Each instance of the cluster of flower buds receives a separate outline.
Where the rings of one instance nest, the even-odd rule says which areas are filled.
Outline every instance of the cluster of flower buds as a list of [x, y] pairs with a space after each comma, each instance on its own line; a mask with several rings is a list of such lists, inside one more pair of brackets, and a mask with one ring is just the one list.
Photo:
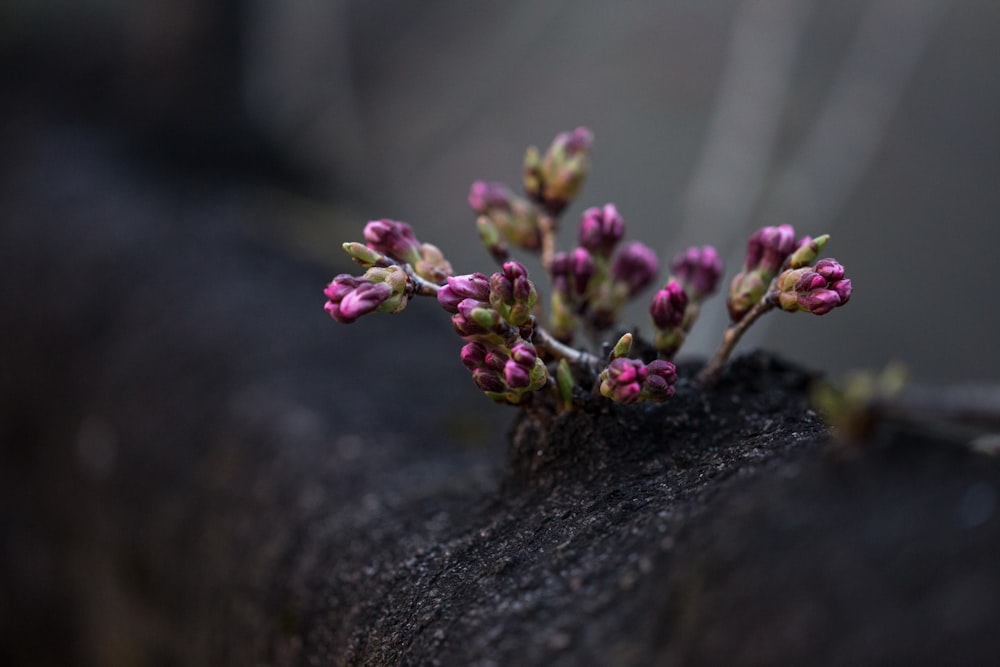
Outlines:
[[836, 307], [844, 305], [849, 300], [852, 290], [851, 280], [844, 277], [845, 273], [843, 266], [833, 259], [821, 259], [813, 267], [789, 268], [778, 277], [777, 284], [778, 293], [777, 297], [778, 305], [784, 310], [791, 312], [802, 310], [821, 316]]
[[[631, 358], [632, 334], [621, 336], [608, 361], [569, 345], [578, 329], [585, 329], [595, 345], [603, 342], [596, 336], [614, 326], [624, 305], [655, 279], [660, 264], [653, 250], [639, 242], [624, 242], [625, 222], [614, 203], [586, 209], [581, 216], [576, 247], [566, 252], [555, 252], [556, 219], [580, 191], [588, 169], [593, 135], [583, 127], [558, 135], [544, 154], [530, 147], [524, 160], [524, 197], [500, 183], [476, 181], [468, 194], [482, 242], [503, 268], [489, 276], [479, 272], [456, 276], [438, 248], [418, 240], [409, 224], [385, 219], [368, 222], [364, 230], [364, 243], [344, 243], [344, 250], [366, 270], [362, 276], [338, 275], [325, 289], [327, 312], [336, 320], [347, 324], [370, 312], [399, 313], [413, 296], [435, 296], [442, 308], [451, 314], [453, 328], [464, 341], [460, 357], [478, 388], [497, 402], [522, 405], [537, 391], [550, 387], [565, 410], [597, 393], [619, 403], [666, 400], [674, 393], [677, 371], [671, 360], [687, 337], [705, 300], [717, 290], [724, 267], [717, 251], [709, 246], [691, 247], [673, 258], [670, 278], [654, 296], [649, 307], [659, 359], [648, 362]], [[704, 387], [715, 382], [739, 338], [758, 317], [775, 308], [824, 314], [850, 300], [851, 284], [837, 260], [817, 258], [830, 237], [797, 239], [790, 224], [761, 228], [750, 237], [743, 269], [731, 282], [727, 303], [732, 322], [717, 352], [697, 377]], [[538, 252], [552, 285], [548, 331], [536, 323], [539, 294], [523, 265], [509, 258], [511, 247]]]
[[851, 294], [851, 280], [844, 278], [844, 267], [834, 259], [816, 260], [830, 238], [828, 234], [813, 238], [807, 236], [796, 242], [794, 229], [788, 224], [775, 227], [764, 227], [750, 237], [744, 271], [734, 278], [729, 295], [728, 306], [733, 322], [740, 322], [753, 307], [766, 300], [789, 312], [806, 311], [821, 315], [847, 302]]
[[732, 322], [738, 322], [762, 299], [767, 292], [771, 282], [781, 270], [789, 256], [797, 247], [794, 228], [790, 225], [782, 225], [765, 227], [756, 231], [749, 239], [743, 271], [735, 276], [730, 286], [727, 304]]
[[677, 379], [676, 368], [671, 362], [658, 359], [647, 364], [638, 359], [629, 358], [627, 355], [630, 351], [632, 339], [631, 334], [625, 334], [616, 345], [612, 359], [600, 374], [598, 381], [601, 394], [607, 398], [619, 403], [654, 402], [664, 402], [674, 394], [674, 385]]
[[533, 145], [527, 150], [524, 161], [524, 186], [528, 196], [552, 216], [558, 216], [568, 204], [578, 193], [589, 169], [589, 153], [593, 143], [593, 136], [589, 129], [581, 126], [572, 131], [558, 134], [544, 155]]
[[437, 293], [438, 303], [451, 314], [454, 330], [466, 341], [461, 356], [463, 363], [472, 373], [475, 384], [497, 402], [520, 404], [528, 393], [539, 390], [548, 383], [548, 371], [530, 340], [533, 329], [532, 311], [537, 300], [537, 292], [523, 266], [516, 262], [506, 262], [501, 270], [488, 278], [480, 273], [449, 277]]
[[582, 215], [579, 228], [579, 246], [569, 252], [555, 253], [550, 269], [553, 290], [552, 299], [552, 320], [553, 334], [561, 341], [570, 341], [581, 317], [585, 317], [590, 325], [598, 330], [605, 330], [614, 324], [622, 307], [640, 291], [651, 283], [659, 269], [659, 262], [653, 250], [639, 242], [628, 242], [614, 252], [624, 234], [624, 221], [615, 206], [609, 203], [604, 206], [587, 209]]
[[675, 257], [671, 265], [672, 275], [664, 287], [655, 294], [650, 307], [650, 313], [655, 329], [654, 344], [663, 357], [671, 358], [685, 341], [700, 313], [701, 303], [716, 291], [723, 269], [722, 260], [713, 246], [695, 247], [689, 248]]
[[405, 308], [410, 293], [409, 280], [404, 270], [400, 266], [379, 267], [375, 266], [370, 268], [360, 277], [343, 274], [337, 276], [323, 291], [328, 299], [325, 308], [332, 318], [341, 323], [352, 323], [361, 316], [371, 312], [380, 312], [395, 313]]
[[514, 193], [505, 184], [492, 182], [477, 181], [472, 184], [468, 197], [468, 201], [472, 209], [478, 214], [477, 227], [483, 244], [498, 262], [505, 262], [509, 256], [508, 243], [527, 250], [537, 251], [541, 249], [542, 239], [538, 210], [533, 203]]

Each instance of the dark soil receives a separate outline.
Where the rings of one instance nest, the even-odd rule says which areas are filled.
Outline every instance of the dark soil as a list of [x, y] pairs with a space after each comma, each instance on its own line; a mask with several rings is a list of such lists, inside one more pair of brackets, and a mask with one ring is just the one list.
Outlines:
[[946, 438], [885, 423], [870, 442], [848, 452], [834, 447], [805, 397], [813, 375], [762, 353], [738, 358], [715, 389], [704, 394], [684, 378], [668, 405], [605, 408], [600, 414], [515, 413], [479, 397], [456, 358], [457, 343], [437, 309], [415, 305], [402, 314], [339, 327], [323, 315], [321, 289], [332, 271], [298, 264], [246, 236], [243, 222], [256, 214], [243, 186], [182, 180], [146, 170], [100, 142], [76, 134], [34, 144], [22, 138], [0, 181], [2, 294], [0, 516], [3, 527], [0, 663], [42, 665], [325, 665], [981, 664], [993, 661], [1000, 608], [1000, 464]]

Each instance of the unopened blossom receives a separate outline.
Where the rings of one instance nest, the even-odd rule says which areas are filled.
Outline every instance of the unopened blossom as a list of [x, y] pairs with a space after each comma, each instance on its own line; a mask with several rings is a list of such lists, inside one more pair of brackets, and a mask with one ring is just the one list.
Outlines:
[[407, 263], [414, 265], [421, 259], [420, 245], [411, 226], [407, 223], [384, 219], [368, 222], [364, 229], [364, 237], [369, 247], [400, 262]]
[[466, 299], [472, 299], [482, 302], [488, 302], [490, 297], [490, 287], [489, 278], [480, 272], [466, 275], [448, 277], [445, 284], [437, 292], [437, 299], [442, 308], [451, 313], [457, 313], [459, 304]]
[[764, 227], [753, 233], [748, 241], [747, 251], [743, 271], [735, 276], [730, 286], [727, 302], [727, 306], [732, 322], [738, 322], [763, 298], [771, 282], [798, 246], [796, 241], [794, 228], [790, 225]]
[[779, 278], [777, 282], [778, 293], [777, 298], [778, 305], [783, 309], [790, 312], [801, 310], [810, 312], [817, 315], [825, 314], [834, 308], [844, 305], [850, 298], [852, 291], [851, 281], [845, 277], [843, 266], [833, 259], [822, 259], [815, 266], [786, 270]]
[[830, 236], [827, 233], [814, 239], [808, 236], [804, 237], [799, 243], [798, 247], [790, 256], [787, 263], [788, 267], [794, 269], [805, 267], [813, 263], [816, 259], [829, 240]]
[[528, 250], [538, 250], [541, 246], [541, 233], [537, 209], [530, 201], [514, 193], [505, 184], [493, 182], [475, 181], [470, 188], [468, 199], [471, 208], [482, 218], [477, 222], [481, 238], [495, 257], [498, 253], [495, 247], [506, 241]]
[[489, 279], [490, 293], [489, 298], [491, 306], [511, 324], [515, 326], [522, 326], [530, 320], [538, 295], [535, 287], [528, 277], [527, 271], [523, 265], [517, 262], [512, 261], [504, 263], [501, 272], [494, 273]]
[[612, 360], [600, 375], [600, 390], [602, 395], [616, 402], [627, 404], [642, 401], [663, 402], [674, 394], [674, 384], [677, 378], [675, 365], [667, 361], [657, 360], [646, 365], [641, 360], [619, 357]]
[[720, 279], [723, 272], [723, 262], [716, 249], [712, 246], [693, 246], [676, 256], [672, 261], [671, 270], [674, 276], [683, 284], [688, 295], [693, 301], [702, 301], [716, 291]]
[[660, 290], [654, 296], [650, 306], [650, 313], [656, 327], [665, 330], [680, 326], [683, 322], [688, 302], [688, 298], [684, 290], [676, 280], [671, 280]]
[[593, 253], [606, 257], [610, 256], [615, 247], [624, 235], [624, 221], [614, 204], [609, 203], [601, 207], [595, 207], [589, 208], [583, 212], [580, 223], [578, 233], [580, 246]]
[[744, 267], [744, 271], [757, 270], [774, 275], [780, 270], [788, 257], [798, 246], [796, 240], [794, 228], [786, 223], [781, 225], [765, 227], [758, 230], [749, 238]]
[[659, 269], [659, 261], [654, 251], [643, 243], [637, 241], [633, 241], [624, 245], [616, 256], [611, 266], [611, 275], [614, 280], [625, 284], [628, 288], [628, 293], [630, 297], [651, 283]]
[[536, 147], [529, 148], [525, 156], [524, 165], [524, 181], [525, 191], [531, 199], [538, 203], [552, 216], [558, 216], [570, 201], [578, 194], [589, 169], [589, 154], [593, 141], [592, 133], [586, 128], [580, 126], [571, 132], [564, 132], [556, 136], [548, 150], [542, 155]]

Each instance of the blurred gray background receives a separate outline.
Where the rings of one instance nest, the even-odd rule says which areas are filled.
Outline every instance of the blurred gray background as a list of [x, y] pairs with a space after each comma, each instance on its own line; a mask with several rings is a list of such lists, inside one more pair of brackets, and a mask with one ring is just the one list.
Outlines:
[[[788, 221], [801, 233], [834, 235], [827, 251], [845, 264], [856, 287], [851, 305], [822, 318], [776, 313], [760, 324], [742, 349], [760, 345], [832, 374], [901, 359], [917, 379], [931, 381], [995, 380], [1000, 374], [993, 252], [1000, 239], [1000, 5], [993, 0], [816, 0], [596, 2], [332, 0], [115, 1], [9, 0], [0, 7], [0, 54], [7, 91], [3, 134], [26, 142], [56, 123], [118, 138], [137, 154], [185, 173], [246, 177], [247, 228], [285, 252], [330, 266], [330, 275], [349, 269], [338, 242], [358, 238], [365, 220], [384, 216], [410, 221], [423, 239], [439, 244], [461, 272], [493, 268], [478, 244], [465, 198], [470, 181], [480, 178], [518, 183], [522, 153], [527, 144], [547, 145], [554, 133], [583, 123], [596, 133], [592, 175], [561, 231], [562, 246], [572, 243], [576, 218], [585, 206], [615, 201], [626, 218], [629, 238], [645, 240], [667, 258], [689, 244], [714, 243], [724, 252], [731, 277], [752, 228]], [[723, 303], [710, 304], [685, 353], [708, 354], [721, 336]], [[642, 306], [630, 316], [645, 327]]]

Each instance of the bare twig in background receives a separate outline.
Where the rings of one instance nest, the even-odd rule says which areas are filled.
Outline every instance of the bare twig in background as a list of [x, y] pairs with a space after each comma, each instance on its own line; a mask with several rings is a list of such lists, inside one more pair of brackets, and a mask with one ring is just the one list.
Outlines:
[[819, 231], [828, 228], [868, 169], [885, 134], [887, 126], [933, 32], [947, 10], [950, 0], [877, 0], [868, 7], [825, 101], [811, 129], [794, 154], [781, 170], [772, 196], [768, 197], [763, 218], [793, 221]]
[[[793, 155], [779, 171], [774, 189], [766, 196], [761, 195], [768, 176], [785, 98], [808, 3], [746, 3], [737, 18], [728, 62], [704, 150], [686, 199], [683, 234], [697, 234], [722, 248], [730, 261], [738, 261], [739, 250], [725, 240], [745, 237], [757, 222], [793, 221], [816, 233], [827, 231], [871, 163], [893, 113], [923, 51], [949, 4], [949, 0], [876, 0], [868, 6], [816, 120]], [[721, 328], [723, 315], [709, 309], [703, 331]], [[691, 341], [690, 348], [699, 349], [705, 341]], [[760, 216], [754, 213], [759, 202]]]
[[742, 3], [737, 13], [727, 59], [701, 154], [685, 199], [681, 236], [685, 242], [695, 238], [718, 247], [725, 247], [726, 241], [742, 236], [768, 173], [786, 99], [798, 44], [810, 3], [799, 0]]
[[[800, 0], [781, 0], [772, 2], [748, 2], [741, 5], [736, 15], [726, 63], [701, 154], [686, 196], [679, 238], [682, 245], [697, 239], [720, 248], [732, 266], [737, 238], [745, 238], [753, 212], [769, 172], [801, 35], [811, 3]], [[724, 329], [724, 315], [719, 309], [704, 309], [702, 332]], [[697, 331], [688, 341], [690, 351], [705, 353], [713, 342]]]

